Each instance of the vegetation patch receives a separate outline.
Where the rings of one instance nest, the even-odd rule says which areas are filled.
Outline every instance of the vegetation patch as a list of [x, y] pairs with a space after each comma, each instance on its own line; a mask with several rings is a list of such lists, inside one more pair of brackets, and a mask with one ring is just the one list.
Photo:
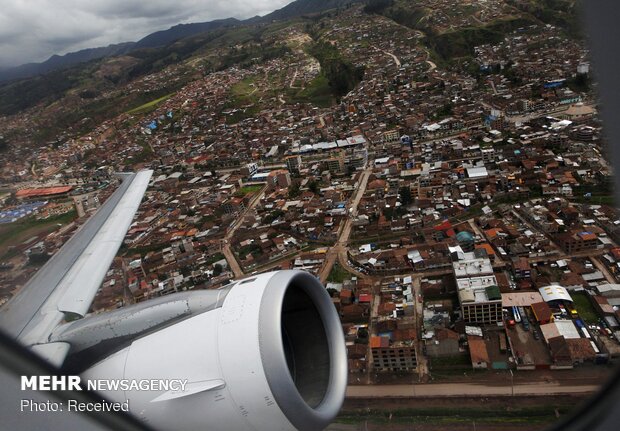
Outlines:
[[240, 48], [233, 48], [228, 53], [223, 56], [218, 58], [215, 66], [215, 70], [223, 70], [235, 65], [239, 66], [241, 68], [248, 68], [255, 64], [260, 64], [269, 60], [281, 57], [290, 52], [290, 49], [284, 45], [280, 45], [276, 46], [264, 44], [260, 44], [258, 45], [254, 45], [244, 46]]
[[436, 357], [430, 358], [430, 362], [433, 369], [437, 367], [438, 368], [444, 367], [448, 368], [452, 367], [467, 368], [471, 368], [471, 361], [470, 356], [466, 354], [458, 355], [440, 357]]
[[56, 229], [61, 225], [68, 224], [76, 218], [77, 214], [74, 209], [66, 213], [38, 220], [31, 216], [0, 227], [0, 252], [5, 252], [8, 247], [15, 246], [32, 237], [46, 232], [49, 233]]
[[404, 2], [400, 1], [396, 2], [393, 0], [372, 0], [365, 8], [366, 13], [380, 14], [391, 19], [399, 24], [428, 33], [433, 33], [432, 29], [424, 24], [424, 18], [429, 13], [425, 8], [412, 5], [409, 1]]
[[259, 99], [253, 95], [257, 92], [257, 88], [255, 85], [256, 77], [252, 76], [244, 79], [236, 83], [231, 86], [231, 95], [240, 103], [244, 103], [253, 102]]
[[565, 31], [567, 36], [573, 38], [583, 38], [583, 30], [581, 26], [579, 14], [579, 7], [580, 1], [566, 0], [544, 0], [524, 2], [517, 0], [507, 0], [507, 3], [535, 17], [545, 23], [560, 27]]
[[330, 86], [328, 78], [321, 74], [308, 84], [308, 86], [299, 92], [289, 92], [289, 99], [293, 102], [306, 103], [310, 103], [320, 107], [328, 107], [332, 105], [334, 101], [334, 95]]
[[337, 261], [333, 266], [327, 279], [328, 282], [341, 283], [352, 278], [352, 274], [346, 271]]
[[259, 185], [253, 185], [251, 186], [245, 186], [238, 190], [235, 194], [236, 196], [241, 197], [249, 194], [256, 193], [261, 190], [263, 186]]
[[317, 59], [321, 66], [321, 75], [326, 78], [333, 95], [338, 99], [345, 95], [354, 88], [364, 78], [364, 68], [355, 66], [350, 62], [343, 59], [338, 49], [329, 43], [323, 42], [317, 42], [310, 47], [308, 53]]
[[150, 252], [154, 252], [163, 250], [165, 248], [170, 246], [170, 243], [165, 243], [153, 244], [142, 246], [133, 247], [129, 248], [123, 243], [121, 246], [117, 255], [122, 256], [131, 256], [137, 254], [144, 256]]
[[570, 295], [574, 302], [575, 309], [576, 309], [579, 315], [586, 323], [591, 324], [596, 324], [599, 319], [598, 315], [594, 309], [586, 293], [584, 292], [572, 292]]
[[421, 408], [417, 409], [411, 408], [390, 410], [368, 409], [344, 412], [339, 415], [336, 422], [345, 423], [357, 423], [362, 420], [367, 420], [377, 423], [420, 423], [445, 424], [470, 423], [474, 421], [479, 423], [500, 424], [539, 424], [557, 421], [556, 413], [563, 415], [571, 412], [571, 407], [567, 406], [543, 405], [535, 407], [477, 408], [456, 409], [452, 408]]
[[215, 253], [207, 258], [206, 263], [207, 265], [211, 265], [223, 259], [225, 259], [225, 256], [221, 253]]
[[262, 251], [261, 247], [257, 244], [250, 244], [240, 248], [238, 252], [239, 259], [243, 260], [250, 254], [255, 257], [261, 256], [262, 252]]
[[531, 20], [523, 18], [515, 18], [517, 19], [502, 20], [486, 26], [464, 28], [459, 30], [436, 35], [430, 34], [425, 39], [425, 43], [436, 52], [445, 60], [473, 55], [475, 46], [486, 44], [496, 44], [502, 41], [506, 34], [518, 29], [534, 24]]
[[157, 105], [171, 97], [174, 93], [169, 94], [165, 95], [149, 102], [143, 104], [126, 112], [128, 114], [136, 114], [149, 112], [155, 109]]

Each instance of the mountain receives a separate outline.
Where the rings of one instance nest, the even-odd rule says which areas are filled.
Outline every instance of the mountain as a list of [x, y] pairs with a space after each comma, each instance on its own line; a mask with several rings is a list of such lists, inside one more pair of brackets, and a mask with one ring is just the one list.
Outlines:
[[192, 36], [209, 31], [225, 27], [231, 27], [243, 23], [235, 18], [226, 18], [202, 23], [180, 24], [174, 26], [166, 30], [159, 31], [152, 33], [135, 43], [132, 49], [149, 48], [164, 46], [174, 42], [180, 39]]
[[127, 41], [126, 43], [114, 44], [104, 47], [86, 49], [66, 54], [61, 56], [57, 55], [53, 55], [46, 61], [39, 63], [28, 63], [12, 68], [7, 68], [0, 71], [0, 82], [10, 80], [30, 77], [42, 74], [92, 60], [110, 56], [115, 56], [124, 54], [130, 51], [135, 43]]
[[43, 63], [30, 63], [11, 68], [0, 70], [0, 82], [31, 77], [44, 74], [52, 71], [62, 69], [80, 63], [101, 58], [122, 55], [134, 50], [144, 48], [154, 48], [167, 45], [181, 39], [224, 27], [229, 27], [242, 23], [233, 17], [209, 22], [176, 25], [167, 30], [158, 31], [148, 35], [137, 42], [129, 42], [111, 45], [104, 47], [85, 49], [60, 56], [55, 54]]
[[316, 13], [349, 5], [355, 3], [359, 3], [366, 0], [296, 0], [281, 8], [259, 19], [262, 21], [283, 20], [292, 18], [297, 16]]
[[178, 40], [214, 30], [233, 27], [238, 25], [285, 20], [301, 15], [317, 13], [327, 10], [345, 6], [349, 4], [360, 2], [364, 0], [296, 0], [280, 9], [262, 17], [257, 16], [243, 21], [234, 18], [220, 19], [201, 23], [179, 24], [168, 29], [155, 32], [150, 34], [136, 42], [129, 42], [97, 48], [86, 49], [60, 56], [55, 54], [43, 63], [30, 63], [12, 68], [0, 69], [0, 83], [7, 81], [32, 77], [92, 60], [101, 58], [126, 54], [138, 49], [147, 48], [154, 48], [166, 46]]

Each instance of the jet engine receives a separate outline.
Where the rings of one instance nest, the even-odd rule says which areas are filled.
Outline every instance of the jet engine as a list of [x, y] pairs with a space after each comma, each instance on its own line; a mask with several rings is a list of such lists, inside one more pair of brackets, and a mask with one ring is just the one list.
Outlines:
[[[203, 310], [183, 313], [183, 319], [160, 321], [156, 325], [82, 372], [82, 379], [109, 381], [185, 381], [184, 387], [171, 390], [110, 389], [101, 393], [111, 401], [128, 402], [130, 412], [156, 429], [167, 430], [233, 430], [237, 431], [320, 430], [326, 427], [338, 414], [344, 399], [347, 380], [347, 360], [343, 333], [339, 318], [328, 294], [316, 278], [303, 271], [279, 271], [258, 275], [236, 282], [219, 290], [194, 292], [218, 296]], [[114, 317], [107, 326], [132, 319], [126, 313], [124, 318]], [[93, 327], [80, 332], [93, 334]], [[166, 307], [164, 302], [149, 307]], [[141, 315], [149, 303], [143, 303]]]

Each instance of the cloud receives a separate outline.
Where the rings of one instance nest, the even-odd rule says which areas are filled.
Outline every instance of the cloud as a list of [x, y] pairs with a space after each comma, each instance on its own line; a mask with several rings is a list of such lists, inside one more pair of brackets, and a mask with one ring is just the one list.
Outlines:
[[103, 46], [113, 43], [136, 41], [155, 31], [163, 30], [180, 23], [204, 22], [215, 19], [233, 17], [241, 19], [268, 13], [285, 5], [292, 0], [151, 0], [147, 1], [139, 0], [34, 0], [22, 1], [2, 0], [0, 7], [0, 68], [16, 66], [23, 63], [44, 61], [53, 54], [62, 54], [82, 49]]

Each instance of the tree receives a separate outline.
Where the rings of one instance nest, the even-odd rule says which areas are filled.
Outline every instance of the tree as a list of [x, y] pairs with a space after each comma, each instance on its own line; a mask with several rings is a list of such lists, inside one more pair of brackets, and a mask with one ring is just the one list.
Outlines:
[[223, 269], [222, 265], [218, 263], [216, 263], [213, 268], [213, 275], [216, 276], [220, 275], [222, 273]]
[[408, 186], [404, 186], [399, 189], [399, 193], [400, 201], [403, 206], [407, 206], [412, 203], [411, 191], [409, 187]]
[[436, 116], [439, 117], [445, 117], [453, 115], [453, 104], [451, 103], [446, 103], [436, 112]]
[[288, 191], [288, 197], [290, 198], [294, 198], [300, 195], [300, 185], [298, 182], [294, 182], [289, 186]]
[[576, 76], [568, 80], [568, 85], [571, 90], [578, 92], [585, 92], [589, 91], [590, 87], [590, 79], [587, 73], [577, 73]]
[[386, 9], [394, 5], [394, 0], [369, 0], [364, 8], [364, 12], [368, 14], [380, 14]]
[[29, 254], [29, 264], [36, 265], [41, 265], [45, 263], [49, 260], [51, 256], [46, 253], [36, 253], [34, 252]]
[[317, 42], [310, 47], [309, 53], [318, 60], [321, 66], [321, 72], [327, 79], [333, 94], [339, 99], [353, 89], [363, 79], [365, 70], [363, 66], [356, 66], [349, 62], [344, 60], [337, 48], [328, 43], [322, 42]]
[[318, 195], [319, 193], [319, 185], [317, 181], [314, 180], [310, 182], [308, 187], [311, 192]]

